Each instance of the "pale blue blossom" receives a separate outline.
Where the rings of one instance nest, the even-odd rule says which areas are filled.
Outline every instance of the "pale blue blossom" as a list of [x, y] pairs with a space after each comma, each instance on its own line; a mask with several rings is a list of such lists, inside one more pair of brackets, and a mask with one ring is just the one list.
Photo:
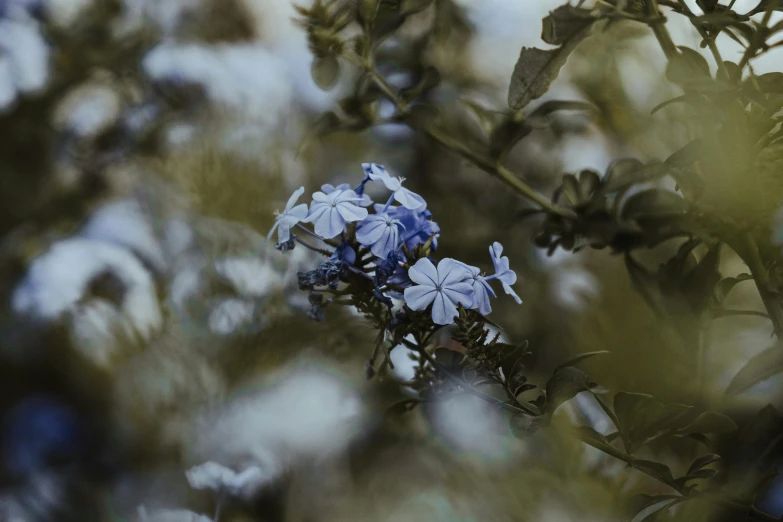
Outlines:
[[377, 213], [385, 212], [395, 219], [399, 219], [403, 225], [405, 230], [402, 234], [402, 238], [409, 250], [413, 250], [417, 246], [426, 242], [432, 237], [431, 248], [436, 251], [438, 244], [438, 238], [440, 234], [440, 229], [436, 222], [431, 220], [432, 215], [430, 211], [425, 208], [421, 208], [413, 211], [401, 206], [390, 206], [384, 210], [384, 205], [377, 203], [374, 207]]
[[505, 293], [512, 296], [518, 304], [523, 303], [521, 299], [516, 293], [511, 286], [516, 282], [517, 276], [515, 272], [509, 268], [509, 260], [507, 256], [502, 256], [503, 246], [498, 242], [494, 242], [489, 248], [490, 255], [492, 259], [495, 269], [495, 274], [486, 278], [487, 281], [497, 279], [501, 281]]
[[[329, 194], [336, 190], [352, 190], [357, 191], [355, 189], [351, 189], [350, 185], [348, 183], [344, 183], [337, 186], [336, 187], [330, 184], [324, 184], [321, 188], [322, 192], [328, 195]], [[361, 207], [366, 207], [370, 206], [373, 202], [371, 198], [367, 194], [357, 192], [357, 195], [362, 198], [358, 203]]]
[[470, 275], [464, 266], [455, 260], [448, 258], [442, 259], [436, 268], [428, 258], [422, 258], [417, 261], [415, 265], [409, 268], [408, 273], [410, 279], [417, 285], [405, 289], [404, 298], [407, 306], [413, 310], [424, 310], [432, 303], [432, 318], [435, 323], [441, 325], [451, 324], [458, 313], [457, 305], [462, 304], [465, 308], [473, 305], [473, 287], [465, 281]]
[[269, 232], [267, 238], [269, 241], [276, 228], [278, 231], [278, 243], [284, 243], [290, 239], [290, 229], [298, 223], [305, 219], [308, 213], [308, 209], [306, 204], [302, 204], [294, 206], [298, 199], [305, 191], [304, 187], [301, 187], [292, 194], [287, 203], [283, 212], [277, 214], [273, 227]]
[[357, 205], [362, 199], [352, 190], [335, 190], [330, 193], [315, 192], [309, 213], [303, 222], [313, 222], [316, 234], [326, 239], [332, 238], [344, 232], [347, 223], [360, 221], [368, 217], [368, 210]]
[[400, 234], [400, 230], [405, 228], [401, 222], [385, 213], [381, 213], [368, 216], [360, 225], [356, 233], [356, 238], [359, 243], [365, 246], [369, 246], [374, 256], [385, 260], [390, 253], [396, 251], [401, 243]]
[[468, 271], [469, 277], [464, 280], [470, 284], [473, 290], [473, 304], [469, 307], [477, 310], [483, 315], [487, 315], [492, 312], [489, 296], [496, 297], [495, 293], [489, 284], [486, 277], [482, 276], [479, 268], [459, 262]]
[[401, 186], [404, 178], [392, 177], [386, 169], [381, 165], [373, 163], [363, 163], [362, 166], [367, 176], [373, 181], [383, 183], [387, 189], [393, 193], [391, 197], [407, 209], [414, 210], [426, 208], [426, 202], [421, 196]]

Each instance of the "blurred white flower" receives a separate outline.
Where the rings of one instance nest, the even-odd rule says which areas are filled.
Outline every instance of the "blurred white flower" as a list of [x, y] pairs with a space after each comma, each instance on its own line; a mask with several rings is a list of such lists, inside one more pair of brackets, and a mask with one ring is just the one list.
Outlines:
[[72, 238], [54, 243], [50, 249], [32, 262], [27, 273], [12, 295], [12, 306], [15, 312], [35, 320], [52, 321], [60, 318], [66, 313], [78, 310], [77, 306], [86, 296], [91, 285], [98, 279], [105, 277], [116, 287], [111, 290], [116, 294], [118, 307], [135, 330], [146, 338], [161, 326], [162, 318], [154, 282], [151, 276], [141, 263], [130, 251], [115, 245], [84, 238]]
[[254, 303], [249, 300], [238, 298], [227, 298], [218, 303], [210, 312], [208, 320], [209, 329], [213, 334], [220, 335], [229, 335], [238, 331], [252, 326], [256, 308]]
[[340, 454], [359, 433], [363, 426], [362, 403], [356, 391], [346, 382], [324, 369], [298, 367], [282, 373], [269, 388], [245, 392], [202, 416], [191, 429], [192, 437], [190, 452], [192, 461], [217, 461], [241, 467], [257, 466], [262, 469], [266, 480], [277, 480], [287, 468]]
[[18, 95], [36, 92], [44, 88], [48, 80], [49, 74], [49, 62], [50, 50], [43, 38], [36, 23], [32, 21], [17, 21], [9, 19], [0, 19], [0, 74], [0, 99], [0, 110], [4, 109], [14, 101]]
[[190, 468], [186, 473], [187, 480], [193, 489], [202, 490], [208, 489], [218, 493], [225, 492], [232, 496], [239, 497], [247, 497], [258, 491], [269, 480], [258, 466], [251, 466], [239, 472], [217, 463], [210, 461], [200, 465]]
[[218, 275], [232, 285], [236, 291], [246, 296], [259, 298], [266, 296], [271, 292], [283, 286], [284, 282], [282, 275], [270, 262], [254, 257], [228, 257], [215, 262], [215, 268]]
[[77, 88], [67, 94], [58, 107], [55, 114], [55, 120], [60, 126], [81, 137], [95, 137], [117, 121], [121, 111], [121, 102], [119, 94], [113, 89], [105, 85], [95, 84], [89, 84]]
[[125, 247], [131, 250], [158, 272], [163, 272], [166, 267], [166, 259], [160, 242], [156, 236], [151, 223], [142, 210], [138, 202], [133, 200], [123, 200], [106, 205], [94, 212], [80, 232], [81, 236], [90, 239], [97, 240]]
[[197, 514], [191, 511], [182, 509], [158, 509], [148, 513], [144, 506], [139, 506], [137, 522], [212, 522], [211, 518], [206, 516]]

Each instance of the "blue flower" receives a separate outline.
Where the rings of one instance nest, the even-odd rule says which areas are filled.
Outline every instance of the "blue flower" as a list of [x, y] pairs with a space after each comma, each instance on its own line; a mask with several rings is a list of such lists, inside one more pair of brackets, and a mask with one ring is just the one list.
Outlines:
[[371, 247], [371, 252], [377, 257], [385, 260], [390, 253], [396, 251], [400, 244], [400, 230], [405, 228], [400, 221], [391, 217], [385, 213], [381, 213], [368, 216], [360, 225], [356, 233], [356, 239], [362, 245]]
[[296, 202], [304, 192], [304, 187], [300, 187], [292, 195], [289, 199], [283, 212], [277, 214], [274, 224], [268, 235], [267, 240], [269, 240], [276, 228], [278, 231], [278, 243], [284, 243], [290, 240], [290, 228], [306, 218], [308, 211], [306, 203], [294, 206]]
[[502, 256], [503, 247], [499, 242], [495, 242], [488, 248], [494, 265], [495, 271], [494, 275], [486, 278], [487, 281], [497, 279], [501, 281], [505, 293], [512, 296], [518, 304], [523, 303], [521, 299], [516, 293], [511, 286], [517, 281], [517, 274], [509, 268], [509, 261], [508, 257]]
[[[330, 184], [324, 184], [321, 188], [322, 192], [328, 195], [329, 194], [336, 190], [343, 190], [341, 191], [354, 190], [359, 197], [362, 199], [358, 202], [359, 206], [366, 207], [370, 206], [373, 202], [371, 198], [367, 195], [363, 193], [363, 184], [356, 189], [352, 189], [348, 183], [344, 183], [337, 186], [336, 187]], [[361, 191], [357, 189], [361, 187]]]
[[[363, 163], [362, 166], [367, 176], [373, 181], [383, 183], [387, 189], [393, 193], [391, 197], [407, 209], [414, 210], [426, 207], [426, 202], [421, 196], [401, 186], [404, 178], [392, 177], [383, 166], [373, 163]], [[389, 202], [386, 207], [391, 203]]]
[[364, 208], [357, 206], [361, 199], [356, 193], [350, 190], [335, 190], [328, 194], [321, 192], [315, 192], [309, 213], [303, 221], [314, 223], [315, 233], [326, 239], [332, 238], [343, 232], [347, 223], [360, 221], [368, 216], [368, 211]]
[[464, 280], [469, 277], [469, 273], [464, 266], [452, 259], [448, 258], [442, 259], [436, 268], [428, 258], [422, 258], [417, 261], [415, 265], [409, 268], [408, 272], [410, 279], [418, 285], [404, 289], [404, 298], [407, 306], [413, 310], [424, 310], [432, 303], [432, 318], [435, 323], [441, 325], [451, 324], [458, 313], [457, 305], [462, 304], [465, 308], [473, 305], [473, 287]]
[[473, 303], [470, 308], [478, 310], [483, 315], [487, 315], [492, 312], [489, 296], [496, 297], [495, 293], [489, 284], [486, 278], [482, 276], [479, 268], [475, 267], [459, 262], [468, 271], [469, 277], [464, 281], [470, 284], [473, 290]]
[[[432, 214], [425, 208], [414, 210], [410, 210], [400, 206], [394, 206], [386, 209], [386, 213], [391, 217], [400, 221], [404, 228], [404, 230], [401, 235], [403, 241], [410, 250], [421, 244], [425, 243], [433, 234], [432, 248], [436, 251], [438, 243], [437, 239], [440, 233], [440, 229], [436, 222], [431, 220]], [[376, 212], [383, 212], [384, 206], [379, 204], [375, 205]]]

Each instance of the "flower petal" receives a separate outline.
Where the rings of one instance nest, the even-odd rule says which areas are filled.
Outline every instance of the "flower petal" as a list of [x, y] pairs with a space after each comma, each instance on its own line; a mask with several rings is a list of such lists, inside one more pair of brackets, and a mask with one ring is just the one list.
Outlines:
[[447, 298], [446, 298], [442, 292], [438, 292], [433, 303], [432, 316], [434, 323], [441, 325], [447, 325], [453, 323], [454, 317], [458, 315], [458, 311], [456, 305]]
[[322, 217], [324, 213], [329, 211], [331, 208], [329, 204], [323, 203], [313, 203], [310, 208], [308, 215], [301, 221], [306, 222], [314, 222], [318, 220]]
[[462, 281], [471, 277], [471, 275], [465, 265], [451, 258], [443, 258], [438, 264], [437, 273], [438, 271], [438, 277], [437, 281], [440, 286], [448, 286], [451, 284]]
[[416, 210], [426, 206], [425, 200], [419, 195], [403, 187], [402, 187], [394, 192], [394, 199], [400, 203], [404, 207], [410, 210]]
[[517, 304], [522, 304], [522, 300], [516, 293], [510, 285], [505, 283], [502, 283], [503, 288], [506, 293], [507, 294], [513, 297]]
[[408, 273], [411, 280], [416, 283], [422, 285], [437, 287], [438, 275], [438, 271], [429, 259], [423, 258], [417, 261], [413, 266], [409, 268]]
[[364, 208], [358, 206], [350, 202], [342, 202], [337, 204], [336, 209], [345, 221], [346, 222], [352, 222], [364, 220], [368, 215], [368, 211]]
[[326, 239], [330, 239], [340, 234], [345, 229], [345, 222], [335, 208], [327, 207], [326, 211], [314, 222], [315, 226], [315, 233]]
[[293, 193], [290, 197], [285, 207], [285, 212], [289, 211], [294, 205], [299, 198], [303, 194], [305, 190], [303, 186], [302, 186]]
[[446, 296], [454, 305], [461, 304], [466, 308], [470, 308], [473, 304], [473, 296], [474, 292], [473, 287], [470, 283], [464, 282], [460, 282], [447, 287], [443, 287], [442, 291]]
[[276, 218], [274, 223], [272, 227], [268, 233], [267, 240], [268, 241], [270, 240], [274, 232], [278, 227], [280, 222], [280, 217]]
[[332, 201], [332, 194], [336, 194], [333, 192], [329, 194], [327, 194], [323, 192], [318, 191], [313, 193], [312, 199], [317, 202], [324, 203], [328, 203]]
[[285, 216], [290, 218], [294, 218], [299, 221], [304, 220], [308, 213], [308, 208], [307, 204], [300, 204], [285, 212]]
[[439, 293], [432, 287], [422, 285], [406, 288], [404, 291], [404, 299], [407, 306], [413, 310], [419, 311], [426, 309]]
[[373, 219], [375, 216], [369, 216], [357, 231], [356, 236], [357, 241], [363, 245], [368, 246], [372, 245], [380, 239], [388, 227], [384, 220]]
[[278, 235], [278, 243], [284, 243], [290, 239], [290, 228], [291, 228], [290, 224], [287, 220], [283, 219], [279, 222]]

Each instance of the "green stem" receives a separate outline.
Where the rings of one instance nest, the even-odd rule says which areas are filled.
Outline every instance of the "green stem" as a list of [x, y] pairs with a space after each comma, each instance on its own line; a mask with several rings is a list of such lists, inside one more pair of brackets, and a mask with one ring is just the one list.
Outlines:
[[777, 295], [770, 290], [770, 283], [766, 267], [765, 267], [754, 239], [749, 233], [745, 233], [740, 236], [739, 242], [732, 247], [747, 265], [750, 271], [766, 309], [773, 324], [774, 330], [778, 339], [783, 339], [783, 308]]
[[766, 36], [766, 30], [775, 7], [774, 3], [771, 3], [765, 12], [761, 25], [755, 33], [752, 40], [746, 49], [739, 64], [738, 64], [741, 71], [755, 55], [758, 50], [763, 43]]
[[[460, 141], [433, 127], [429, 126], [422, 129], [427, 135], [448, 149], [454, 152], [486, 172], [498, 178], [523, 196], [532, 201], [551, 214], [569, 218], [576, 217], [571, 210], [562, 208], [555, 204], [548, 198], [534, 189], [500, 163], [473, 150]], [[350, 61], [368, 73], [379, 90], [393, 103], [400, 114], [404, 114], [408, 105], [401, 99], [396, 91], [372, 65], [370, 61], [349, 53], [344, 56]]]
[[646, 0], [645, 4], [646, 14], [656, 21], [652, 23], [648, 24], [652, 30], [662, 49], [667, 58], [670, 59], [678, 53], [677, 49], [664, 23], [661, 23], [659, 19], [662, 18], [659, 8], [657, 0]]

